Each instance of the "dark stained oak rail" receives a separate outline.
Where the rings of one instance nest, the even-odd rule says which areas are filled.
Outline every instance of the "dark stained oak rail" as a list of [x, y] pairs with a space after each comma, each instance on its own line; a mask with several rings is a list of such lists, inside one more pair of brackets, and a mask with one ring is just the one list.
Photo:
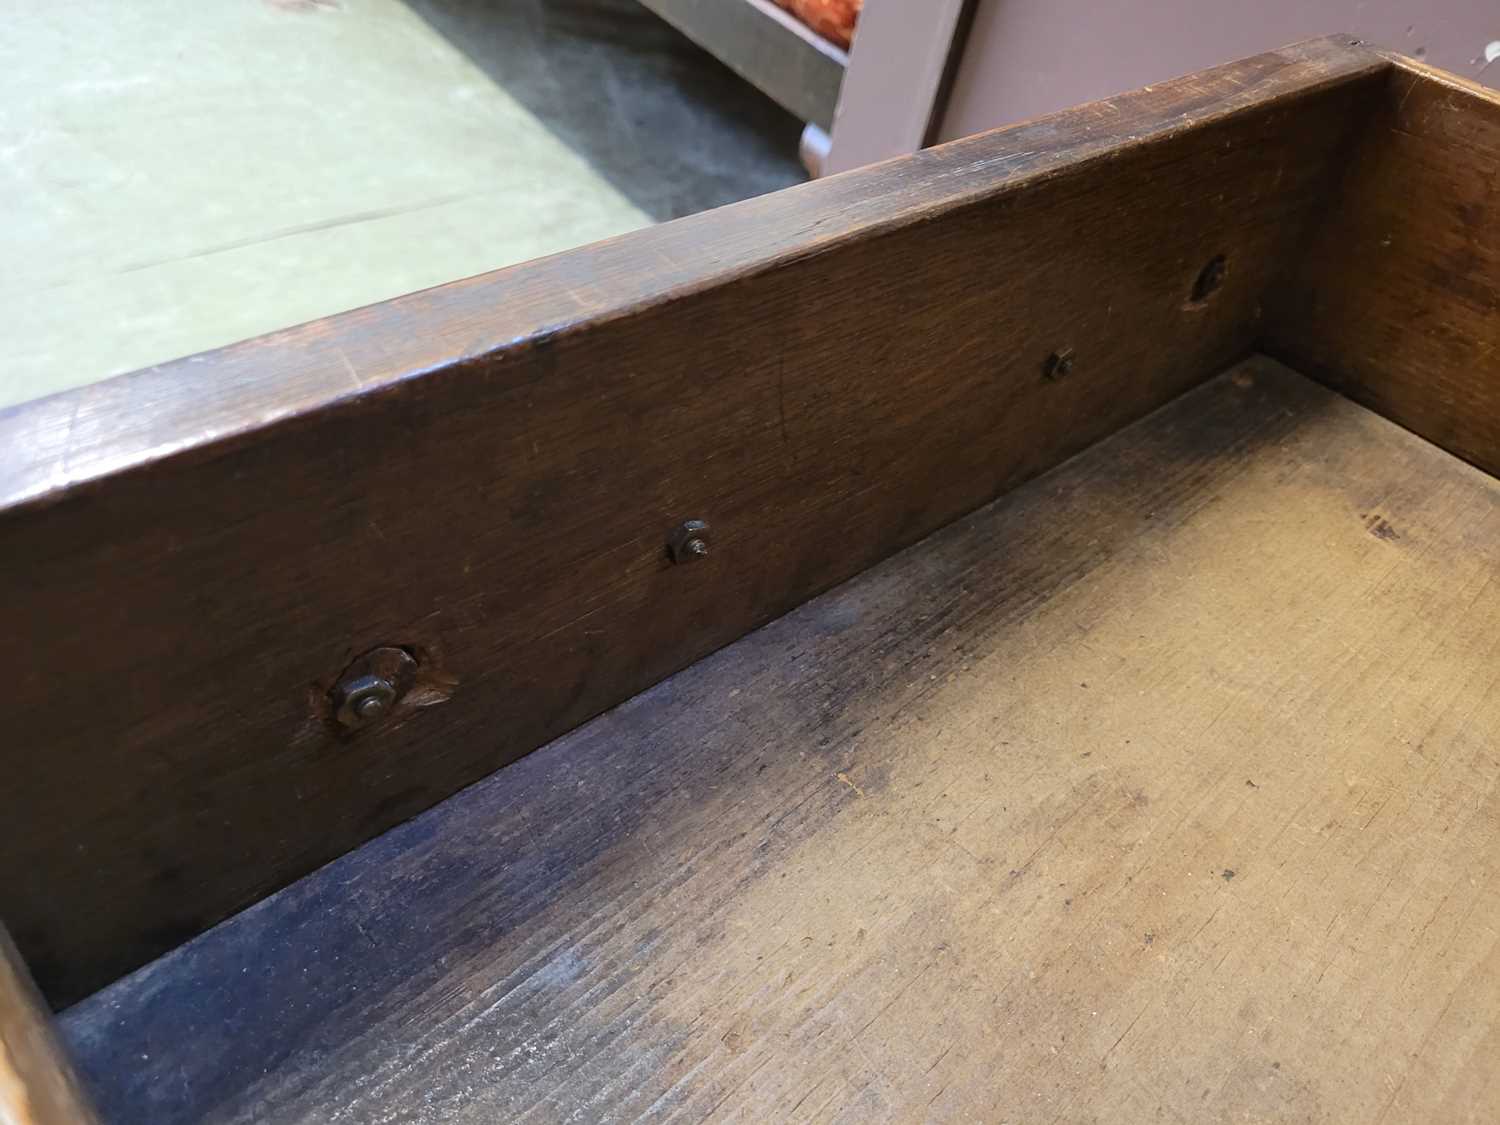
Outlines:
[[1308, 1122], [1492, 1124], [1500, 1093], [1500, 765], [1491, 735], [1500, 727], [1500, 482], [1265, 357], [1253, 357], [1056, 468], [345, 856], [67, 1011], [61, 1027], [113, 1125], [512, 1125], [582, 1122]]
[[1291, 283], [1272, 299], [1268, 350], [1491, 473], [1500, 473], [1500, 95], [1402, 58], [1392, 70], [1341, 182]]
[[[1322, 39], [1003, 131], [23, 405], [0, 415], [0, 619], [5, 622], [7, 804], [0, 909], [51, 1000], [69, 1002], [1085, 447], [1247, 354], [1258, 337], [1261, 300], [1307, 239], [1391, 63], [1344, 40]], [[353, 659], [378, 646], [404, 646], [419, 662], [418, 683], [386, 721], [351, 734], [328, 719], [328, 692]], [[709, 558], [674, 568], [665, 551], [673, 527], [696, 517], [714, 530]]]

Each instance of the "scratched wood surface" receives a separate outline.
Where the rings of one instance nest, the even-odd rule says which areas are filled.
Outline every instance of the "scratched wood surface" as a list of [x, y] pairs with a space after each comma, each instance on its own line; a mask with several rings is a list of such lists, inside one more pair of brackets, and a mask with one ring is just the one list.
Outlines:
[[[1338, 40], [1283, 49], [1113, 100], [340, 316], [0, 412], [0, 618], [14, 642], [0, 646], [9, 813], [0, 829], [0, 912], [53, 1004], [68, 1003], [1067, 457], [1246, 355], [1257, 335], [1261, 296], [1299, 245], [1388, 62]], [[331, 721], [327, 692], [353, 659], [381, 645], [415, 653], [422, 683], [383, 724], [349, 735]], [[698, 517], [714, 527], [709, 559], [673, 568], [665, 549], [672, 528]], [[1199, 271], [1219, 257], [1228, 265], [1214, 293], [1192, 299]], [[1043, 377], [1057, 353], [1072, 353], [1068, 377]]]
[[115, 1122], [1053, 1121], [1494, 1122], [1500, 1091], [1500, 483], [1398, 427], [1269, 361], [1255, 358], [1062, 466], [320, 871], [66, 1013], [64, 1029]]
[[1268, 348], [1345, 393], [1493, 473], [1500, 472], [1500, 160], [1500, 94], [1406, 59], [1399, 59], [1350, 158], [1342, 186], [1332, 194], [1289, 283], [1268, 292]]

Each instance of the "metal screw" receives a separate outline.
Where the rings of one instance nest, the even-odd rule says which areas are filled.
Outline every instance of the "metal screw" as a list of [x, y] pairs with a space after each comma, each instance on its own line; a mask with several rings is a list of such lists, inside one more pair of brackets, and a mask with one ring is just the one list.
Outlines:
[[668, 543], [669, 552], [673, 561], [679, 563], [705, 558], [709, 555], [709, 526], [704, 520], [695, 519], [686, 521], [673, 531]]
[[395, 685], [385, 678], [373, 675], [363, 675], [341, 682], [335, 689], [335, 716], [342, 725], [352, 728], [365, 727], [385, 716], [395, 701], [397, 693]]
[[330, 693], [334, 717], [339, 724], [350, 729], [359, 729], [373, 725], [387, 718], [414, 679], [416, 664], [413, 658], [401, 648], [387, 647], [374, 650], [355, 661], [340, 678]]
[[394, 694], [394, 689], [384, 681], [379, 681], [371, 689], [369, 694], [352, 705], [353, 712], [361, 721], [370, 722], [384, 714]]
[[1074, 358], [1073, 349], [1064, 347], [1050, 353], [1043, 365], [1043, 376], [1050, 380], [1060, 379], [1070, 374], [1073, 368]]

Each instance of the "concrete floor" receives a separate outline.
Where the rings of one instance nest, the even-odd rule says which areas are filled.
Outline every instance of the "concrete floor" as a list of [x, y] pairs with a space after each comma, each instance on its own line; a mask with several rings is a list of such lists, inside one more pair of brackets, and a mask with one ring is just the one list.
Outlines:
[[0, 252], [9, 266], [0, 291], [9, 355], [0, 377], [0, 406], [605, 237], [798, 182], [803, 176], [795, 156], [799, 124], [631, 0], [265, 0], [199, 4], [186, 0], [75, 0], [67, 5], [27, 5], [10, 12], [0, 57]]

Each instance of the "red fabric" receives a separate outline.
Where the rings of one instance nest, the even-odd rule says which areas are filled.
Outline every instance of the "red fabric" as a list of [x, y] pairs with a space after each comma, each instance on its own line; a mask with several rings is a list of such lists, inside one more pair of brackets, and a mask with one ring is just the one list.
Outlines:
[[824, 37], [846, 49], [850, 47], [863, 0], [775, 0], [779, 5], [790, 12]]

